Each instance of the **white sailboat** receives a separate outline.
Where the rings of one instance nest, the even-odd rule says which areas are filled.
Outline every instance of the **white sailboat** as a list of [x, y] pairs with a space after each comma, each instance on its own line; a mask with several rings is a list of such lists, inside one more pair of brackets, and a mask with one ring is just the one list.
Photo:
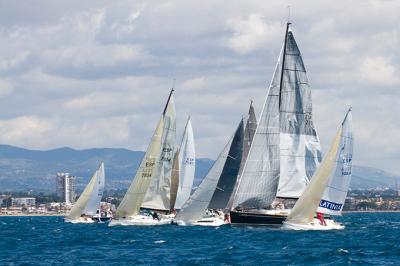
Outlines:
[[319, 164], [321, 156], [320, 143], [312, 119], [311, 87], [309, 83], [301, 54], [288, 23], [286, 29], [284, 42], [273, 76], [254, 137], [236, 189], [230, 214], [231, 222], [238, 224], [282, 224], [290, 211], [290, 207], [301, 195]]
[[[305, 191], [296, 203], [283, 226], [284, 228], [298, 230], [321, 230], [344, 229], [342, 224], [335, 222], [331, 219], [324, 220], [322, 214], [335, 215], [341, 215], [341, 214], [350, 183], [352, 170], [353, 136], [351, 123], [351, 109], [349, 109], [339, 129], [329, 150]], [[315, 218], [316, 213], [320, 215], [319, 219]]]
[[226, 175], [237, 175], [240, 167], [241, 158], [243, 146], [243, 119], [239, 125], [234, 134], [230, 139], [216, 160], [206, 176], [198, 187], [185, 203], [182, 208], [175, 217], [174, 222], [179, 225], [190, 225], [213, 226], [219, 226], [225, 224], [226, 220], [223, 213], [215, 212], [207, 209], [214, 193], [216, 191], [219, 180]]
[[155, 171], [141, 207], [149, 210], [153, 210], [159, 212], [171, 212], [171, 179], [175, 145], [176, 129], [176, 117], [173, 93], [173, 88], [170, 93], [169, 97], [162, 116], [163, 118], [163, 127], [161, 140], [160, 155], [155, 166]]
[[[182, 139], [181, 144], [177, 152], [176, 160], [178, 167], [176, 187], [177, 187], [176, 198], [174, 204], [174, 209], [180, 210], [189, 197], [191, 193], [195, 174], [195, 146], [194, 139], [193, 130], [190, 117], [189, 117], [186, 124]], [[172, 191], [172, 185], [171, 188]]]
[[93, 218], [99, 210], [100, 206], [101, 199], [103, 195], [105, 180], [104, 165], [103, 161], [99, 167], [94, 174], [77, 201], [73, 206], [69, 213], [65, 218], [65, 222], [76, 223], [91, 223], [95, 222]]
[[108, 226], [121, 225], [157, 225], [171, 223], [171, 218], [152, 211], [152, 215], [149, 213], [140, 212], [141, 206], [152, 207], [159, 210], [164, 209], [169, 210], [170, 188], [170, 182], [172, 161], [173, 141], [175, 126], [175, 110], [173, 102], [173, 90], [171, 90], [165, 109], [157, 125], [155, 132], [132, 182], [126, 194], [117, 209], [113, 219]]

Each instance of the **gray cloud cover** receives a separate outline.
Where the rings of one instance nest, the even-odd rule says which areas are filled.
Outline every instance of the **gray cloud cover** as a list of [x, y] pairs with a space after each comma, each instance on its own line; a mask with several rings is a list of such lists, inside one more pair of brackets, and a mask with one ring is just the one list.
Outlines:
[[176, 77], [176, 101], [178, 113], [178, 130], [182, 130], [188, 113], [192, 115], [198, 155], [214, 158], [247, 110], [250, 99], [254, 99], [257, 113], [261, 109], [272, 73], [283, 39], [287, 5], [291, 5], [294, 34], [302, 52], [313, 90], [314, 120], [325, 151], [348, 106], [353, 105], [356, 141], [355, 154], [356, 163], [380, 168], [399, 173], [400, 113], [400, 60], [399, 1], [292, 1], [217, 1], [38, 1], [0, 1], [0, 142], [31, 148], [47, 149], [62, 146], [71, 146], [76, 148], [99, 147], [123, 147], [133, 149], [145, 149], [172, 85], [172, 79]]

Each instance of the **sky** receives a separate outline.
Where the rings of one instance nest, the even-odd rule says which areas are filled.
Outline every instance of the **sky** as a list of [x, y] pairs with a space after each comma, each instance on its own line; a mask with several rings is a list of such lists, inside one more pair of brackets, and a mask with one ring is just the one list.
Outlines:
[[187, 115], [191, 115], [198, 157], [216, 158], [242, 117], [246, 115], [251, 98], [258, 114], [261, 110], [283, 40], [289, 5], [293, 32], [302, 54], [312, 90], [314, 123], [322, 144], [322, 150], [326, 151], [348, 107], [352, 105], [355, 141], [354, 164], [379, 168], [400, 175], [400, 52], [400, 1], [357, 0], [351, 1], [276, 1], [199, 1], [114, 1], [92, 0], [80, 1], [48, 0], [10, 1], [0, 0], [0, 143], [41, 150], [67, 146], [78, 149], [97, 147], [118, 147], [145, 151], [172, 86], [176, 88], [175, 97], [177, 116], [178, 141], [185, 124]]

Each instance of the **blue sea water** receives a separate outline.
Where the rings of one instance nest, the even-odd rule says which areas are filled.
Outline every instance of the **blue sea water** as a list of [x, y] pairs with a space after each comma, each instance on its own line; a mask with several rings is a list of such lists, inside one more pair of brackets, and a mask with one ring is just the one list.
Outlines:
[[109, 227], [105, 224], [74, 224], [64, 223], [62, 217], [0, 217], [0, 265], [132, 265], [136, 264], [153, 265], [164, 265], [168, 264], [185, 265], [303, 265], [311, 264], [318, 265], [400, 265], [400, 213], [351, 213], [339, 218], [346, 226], [345, 230], [324, 232], [310, 231], [304, 232], [258, 227], [241, 227], [225, 226], [218, 228], [194, 227], [181, 227], [170, 225], [151, 227]]

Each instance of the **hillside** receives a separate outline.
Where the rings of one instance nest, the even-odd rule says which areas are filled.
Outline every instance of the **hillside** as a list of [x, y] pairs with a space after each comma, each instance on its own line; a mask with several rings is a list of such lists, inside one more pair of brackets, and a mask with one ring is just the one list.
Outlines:
[[[97, 148], [81, 150], [77, 150], [65, 147], [46, 151], [32, 150], [6, 145], [0, 145], [0, 191], [19, 190], [54, 191], [55, 187], [55, 174], [59, 172], [67, 172], [71, 173], [77, 177], [77, 182], [78, 190], [84, 186], [100, 162], [105, 161], [106, 181], [106, 189], [116, 189], [120, 188], [124, 189], [128, 187], [144, 153], [141, 151], [133, 151], [125, 149], [111, 148]], [[365, 189], [377, 187], [394, 187], [396, 176], [378, 169], [360, 166], [354, 166], [351, 188], [358, 188]], [[209, 159], [202, 158], [196, 160], [196, 170], [195, 185], [198, 185], [211, 166], [213, 161]]]

